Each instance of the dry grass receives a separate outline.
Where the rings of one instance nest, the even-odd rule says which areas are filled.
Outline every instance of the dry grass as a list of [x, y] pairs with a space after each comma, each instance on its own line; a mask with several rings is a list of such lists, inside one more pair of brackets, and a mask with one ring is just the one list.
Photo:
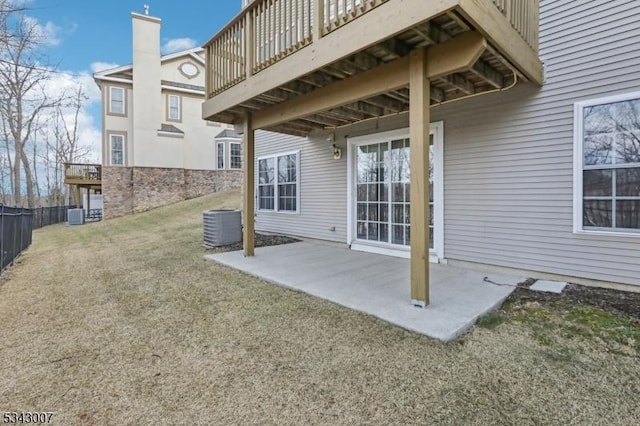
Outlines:
[[236, 206], [238, 193], [215, 195], [131, 217], [78, 227], [53, 226], [36, 232], [34, 245], [0, 284], [0, 410], [55, 411], [53, 424], [395, 424], [640, 424], [640, 372], [638, 356], [612, 353], [593, 340], [565, 340], [561, 346], [537, 340], [535, 331], [527, 321], [501, 321], [492, 329], [477, 328], [455, 343], [445, 345], [338, 306], [262, 282], [205, 260], [201, 240], [201, 213], [204, 209]]

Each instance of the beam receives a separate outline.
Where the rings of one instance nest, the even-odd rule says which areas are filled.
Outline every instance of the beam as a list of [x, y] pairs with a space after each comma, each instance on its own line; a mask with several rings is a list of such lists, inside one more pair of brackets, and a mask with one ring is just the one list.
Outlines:
[[531, 81], [539, 86], [543, 85], [543, 67], [536, 50], [532, 49], [511, 25], [508, 19], [502, 15], [495, 5], [488, 5], [477, 0], [459, 0], [459, 11], [469, 22], [485, 36], [494, 47]]
[[411, 241], [411, 297], [413, 305], [423, 307], [429, 304], [429, 222], [430, 218], [429, 195], [429, 147], [430, 135], [429, 131], [430, 121], [430, 86], [428, 66], [428, 55], [423, 49], [411, 51], [410, 57], [410, 110], [409, 114], [410, 128], [410, 185], [411, 207], [410, 211]]
[[[335, 108], [396, 90], [409, 84], [409, 56], [405, 56], [375, 68], [315, 90], [306, 95], [302, 95], [269, 108], [254, 112], [254, 129], [272, 127], [281, 123]], [[427, 58], [430, 65], [427, 78], [432, 79], [439, 78], [452, 73], [468, 69], [479, 59], [486, 47], [486, 41], [478, 32], [468, 32], [428, 49]]]
[[255, 255], [255, 245], [254, 236], [255, 230], [254, 215], [255, 207], [254, 203], [255, 183], [255, 170], [254, 155], [255, 149], [254, 128], [252, 124], [252, 116], [247, 114], [243, 123], [244, 133], [243, 159], [244, 167], [243, 196], [243, 248], [245, 257], [250, 257]]
[[255, 113], [254, 128], [263, 128], [309, 115], [315, 114], [323, 111], [337, 108], [343, 105], [361, 100], [400, 88], [408, 83], [408, 56], [373, 69], [316, 90], [304, 96], [300, 96], [267, 109]]
[[469, 69], [481, 56], [487, 48], [487, 43], [485, 38], [476, 31], [471, 31], [462, 34], [443, 43], [432, 46], [428, 49], [429, 77], [431, 79], [439, 78], [453, 73], [463, 71]]

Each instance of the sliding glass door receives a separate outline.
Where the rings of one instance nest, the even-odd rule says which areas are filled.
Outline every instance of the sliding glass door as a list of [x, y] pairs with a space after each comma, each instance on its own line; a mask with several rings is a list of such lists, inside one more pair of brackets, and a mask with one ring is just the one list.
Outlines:
[[[352, 210], [351, 221], [353, 228], [353, 242], [367, 246], [375, 246], [407, 250], [411, 241], [410, 214], [410, 143], [407, 132], [390, 132], [388, 133], [355, 138], [350, 141], [352, 163]], [[435, 226], [436, 211], [441, 207], [435, 201], [434, 193], [437, 192], [436, 167], [439, 163], [439, 151], [435, 145], [436, 139], [433, 132], [430, 138], [430, 173], [429, 178], [431, 189], [429, 202], [431, 207], [430, 228], [430, 249], [436, 249], [434, 242], [441, 231], [440, 226]]]

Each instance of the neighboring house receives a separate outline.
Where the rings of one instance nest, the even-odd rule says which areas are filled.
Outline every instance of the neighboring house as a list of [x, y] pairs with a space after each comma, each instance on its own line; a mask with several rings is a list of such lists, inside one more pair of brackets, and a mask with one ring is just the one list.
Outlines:
[[160, 19], [132, 12], [133, 36], [133, 64], [96, 73], [93, 77], [101, 90], [103, 111], [102, 182], [104, 213], [107, 218], [146, 210], [162, 205], [226, 189], [240, 186], [242, 177], [240, 155], [241, 141], [229, 125], [203, 121], [200, 110], [204, 94], [204, 49], [198, 48], [162, 56], [160, 48]]
[[[418, 0], [356, 1], [358, 8], [335, 11], [332, 1], [312, 0], [314, 11], [306, 21], [307, 10], [294, 0], [284, 1], [302, 20], [302, 26], [272, 15], [268, 1], [257, 0], [245, 9], [245, 16], [226, 27], [209, 42], [208, 96], [202, 110], [206, 118], [244, 124], [247, 157], [255, 161], [244, 193], [256, 194], [255, 229], [345, 243], [353, 249], [411, 258], [412, 297], [417, 304], [428, 303], [428, 256], [435, 262], [488, 265], [523, 270], [531, 276], [558, 278], [586, 284], [618, 283], [640, 287], [640, 9], [636, 0], [496, 0], [483, 2], [460, 0], [429, 2]], [[234, 85], [216, 79], [229, 31], [258, 27], [243, 39], [256, 50], [246, 66], [224, 76]], [[254, 225], [252, 209], [243, 216], [247, 227]], [[265, 21], [283, 31], [262, 30]], [[253, 209], [252, 199], [245, 199], [245, 207]], [[253, 254], [250, 240], [244, 253]]]

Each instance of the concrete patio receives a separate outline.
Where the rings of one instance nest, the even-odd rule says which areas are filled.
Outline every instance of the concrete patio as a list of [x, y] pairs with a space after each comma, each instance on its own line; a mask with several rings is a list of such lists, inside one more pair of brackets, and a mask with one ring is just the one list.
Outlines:
[[[444, 265], [432, 264], [430, 270], [431, 292], [431, 303], [426, 309], [416, 308], [410, 304], [410, 279], [409, 260], [387, 256], [353, 251], [339, 245], [306, 241], [302, 242], [256, 249], [256, 257], [245, 258], [241, 251], [207, 255], [206, 258], [282, 286], [301, 291], [374, 316], [406, 329], [444, 341], [453, 340], [471, 327], [479, 317], [498, 307], [526, 277], [509, 276]], [[491, 284], [485, 281], [485, 276], [492, 282], [504, 285]]]

